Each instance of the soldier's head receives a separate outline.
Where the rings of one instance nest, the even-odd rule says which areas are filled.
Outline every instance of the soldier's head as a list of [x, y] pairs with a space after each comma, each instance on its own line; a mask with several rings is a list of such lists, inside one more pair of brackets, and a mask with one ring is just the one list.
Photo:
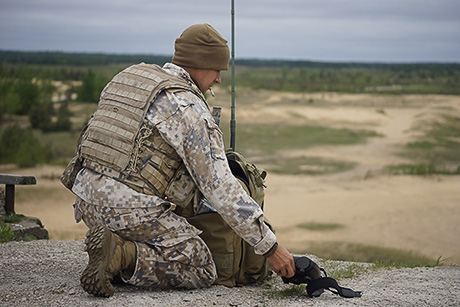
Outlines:
[[224, 39], [218, 31], [208, 24], [197, 24], [191, 26], [184, 30], [180, 37], [175, 40], [175, 52], [171, 63], [184, 67], [214, 70], [227, 70], [229, 63], [229, 49], [227, 45], [227, 40]]
[[215, 83], [220, 83], [220, 70], [228, 70], [229, 60], [229, 49], [227, 45], [227, 40], [224, 39], [218, 31], [208, 24], [195, 24], [184, 30], [180, 37], [175, 40], [175, 52], [171, 63], [181, 66], [190, 73], [200, 89], [204, 93]]

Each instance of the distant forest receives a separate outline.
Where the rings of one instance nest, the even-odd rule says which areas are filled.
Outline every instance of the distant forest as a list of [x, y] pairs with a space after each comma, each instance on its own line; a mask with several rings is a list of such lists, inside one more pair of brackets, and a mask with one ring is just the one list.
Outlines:
[[[414, 94], [445, 94], [460, 95], [460, 63], [367, 63], [345, 62], [326, 62], [291, 60], [236, 59], [236, 85], [259, 89], [267, 89], [279, 91], [306, 92], [338, 92], [361, 93]], [[163, 55], [131, 54], [79, 53], [53, 52], [32, 52], [0, 51], [0, 78], [24, 77], [65, 81], [82, 81], [92, 79], [99, 83], [94, 87], [98, 89], [103, 85], [99, 84], [109, 81], [114, 74], [131, 64], [142, 62], [161, 65], [172, 60], [172, 56]], [[231, 76], [225, 72], [222, 76], [223, 86], [229, 85]]]
[[[23, 64], [56, 65], [72, 65], [70, 66], [91, 65], [126, 64], [143, 62], [161, 65], [172, 60], [172, 55], [132, 54], [87, 53], [56, 52], [52, 51], [10, 51], [0, 50], [0, 63]], [[460, 63], [403, 63], [399, 64], [395, 63], [365, 62], [326, 62], [303, 60], [256, 59], [241, 59], [235, 58], [235, 64], [239, 66], [256, 67], [277, 67], [334, 69], [355, 68], [372, 69], [403, 70], [416, 69], [425, 69], [429, 70], [446, 69], [460, 70]]]
[[94, 53], [77, 53], [55, 52], [50, 52], [46, 51], [40, 52], [5, 51], [0, 51], [0, 63], [23, 64], [52, 65], [86, 66], [133, 63], [138, 63], [143, 62], [156, 64], [160, 65], [171, 60], [172, 56], [161, 56], [141, 54], [116, 54]]

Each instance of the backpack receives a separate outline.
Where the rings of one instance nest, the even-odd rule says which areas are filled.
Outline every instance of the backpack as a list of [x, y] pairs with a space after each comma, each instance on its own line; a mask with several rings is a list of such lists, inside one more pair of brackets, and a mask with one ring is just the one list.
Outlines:
[[[202, 231], [201, 237], [205, 242], [211, 251], [216, 267], [218, 277], [214, 284], [223, 285], [229, 287], [248, 284], [262, 281], [271, 274], [271, 268], [264, 256], [255, 254], [253, 247], [246, 242], [234, 232], [232, 228], [225, 222], [219, 214], [214, 212], [197, 215], [187, 218], [190, 223]], [[264, 201], [264, 180], [266, 176], [266, 172], [253, 164], [249, 164], [241, 154], [227, 149], [226, 154], [232, 173], [249, 194], [263, 209]], [[266, 224], [271, 228], [267, 220], [265, 219]]]

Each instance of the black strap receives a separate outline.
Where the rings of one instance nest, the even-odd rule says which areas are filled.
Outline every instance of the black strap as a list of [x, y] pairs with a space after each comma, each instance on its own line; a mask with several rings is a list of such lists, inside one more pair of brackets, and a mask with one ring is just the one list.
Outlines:
[[[309, 297], [319, 297], [324, 291], [326, 289], [345, 298], [361, 297], [362, 294], [361, 291], [355, 291], [351, 289], [339, 286], [336, 280], [330, 277], [323, 277], [310, 281], [306, 288]], [[335, 291], [331, 289], [337, 290]]]
[[296, 268], [295, 274], [293, 277], [289, 278], [282, 277], [284, 283], [307, 284], [306, 290], [309, 297], [319, 297], [324, 291], [326, 289], [336, 294], [346, 298], [361, 297], [362, 293], [348, 288], [340, 287], [335, 279], [328, 277], [326, 271], [318, 266], [314, 261], [305, 256], [299, 257], [293, 255]]

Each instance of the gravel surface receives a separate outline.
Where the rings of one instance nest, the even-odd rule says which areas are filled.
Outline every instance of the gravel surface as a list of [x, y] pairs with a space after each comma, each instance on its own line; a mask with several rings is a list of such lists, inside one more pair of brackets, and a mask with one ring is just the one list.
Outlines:
[[[115, 296], [108, 298], [98, 298], [88, 295], [79, 285], [79, 277], [87, 262], [87, 256], [83, 241], [58, 241], [41, 240], [29, 242], [13, 242], [0, 244], [0, 306], [173, 306], [460, 306], [460, 266], [445, 266], [430, 268], [415, 268], [366, 270], [355, 278], [340, 280], [340, 285], [364, 292], [362, 298], [345, 299], [327, 292], [317, 298], [310, 298], [302, 291], [297, 291], [284, 299], [278, 295], [286, 289], [293, 289], [292, 285], [284, 285], [279, 277], [274, 277], [264, 285], [230, 288], [215, 286], [207, 289], [189, 290], [157, 290], [139, 289], [129, 286], [116, 286]], [[351, 265], [357, 265], [345, 262], [334, 262], [328, 261], [325, 265], [345, 268]], [[367, 264], [357, 264], [364, 267]]]

